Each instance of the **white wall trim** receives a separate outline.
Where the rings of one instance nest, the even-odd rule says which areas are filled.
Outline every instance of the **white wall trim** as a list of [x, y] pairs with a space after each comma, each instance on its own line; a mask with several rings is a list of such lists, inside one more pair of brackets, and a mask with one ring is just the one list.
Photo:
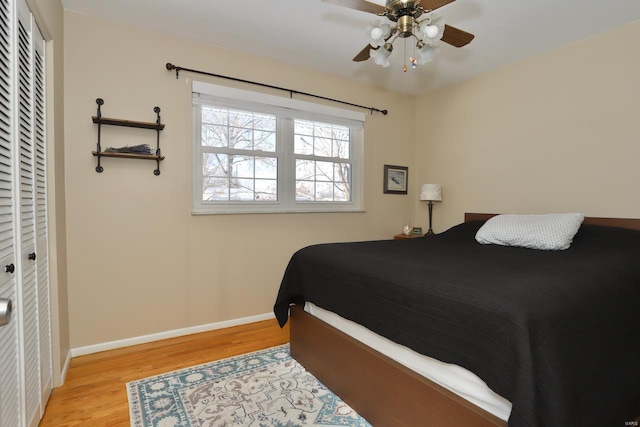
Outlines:
[[109, 350], [161, 340], [165, 339], [226, 328], [276, 318], [272, 312], [263, 314], [213, 323], [168, 331], [142, 336], [130, 338], [70, 349], [70, 353], [71, 357], [75, 357], [99, 352]]
[[54, 387], [58, 387], [64, 384], [66, 380], [66, 378], [70, 364], [72, 356], [72, 352], [71, 350], [67, 352], [67, 353], [63, 367], [60, 374], [60, 384], [59, 384]]

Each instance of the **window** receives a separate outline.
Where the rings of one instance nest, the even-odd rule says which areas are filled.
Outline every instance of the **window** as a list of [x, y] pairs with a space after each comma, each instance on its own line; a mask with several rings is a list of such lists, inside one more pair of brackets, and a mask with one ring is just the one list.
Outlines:
[[193, 209], [194, 214], [221, 213], [355, 211], [362, 211], [362, 155], [364, 114], [290, 99], [195, 82], [193, 92], [194, 138], [194, 176]]
[[277, 201], [277, 180], [278, 158], [276, 154], [276, 116], [202, 105], [200, 110], [201, 120], [202, 168], [202, 201], [209, 202], [252, 201]]
[[294, 144], [296, 201], [305, 201], [349, 202], [351, 198], [351, 180], [350, 129], [344, 126], [301, 120], [294, 120]]

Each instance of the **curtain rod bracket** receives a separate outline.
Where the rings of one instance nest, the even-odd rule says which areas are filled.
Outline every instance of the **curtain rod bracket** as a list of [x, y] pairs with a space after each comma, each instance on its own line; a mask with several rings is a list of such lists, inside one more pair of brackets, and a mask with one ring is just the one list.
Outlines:
[[242, 79], [202, 71], [176, 66], [170, 63], [166, 63], [166, 69], [170, 71], [172, 70], [176, 70], [176, 80], [179, 76], [179, 71], [183, 70], [186, 71], [204, 75], [226, 79], [239, 82], [246, 83], [268, 88], [290, 92], [289, 93], [291, 100], [294, 94], [298, 94], [343, 104], [367, 110], [370, 110], [372, 116], [375, 111], [385, 115], [389, 114], [387, 109], [381, 110], [373, 107], [369, 107], [317, 95], [276, 86]]
[[177, 67], [170, 63], [166, 63], [166, 69], [170, 71], [175, 69], [176, 77], [177, 80], [179, 77], [179, 72], [181, 68], [179, 67]]

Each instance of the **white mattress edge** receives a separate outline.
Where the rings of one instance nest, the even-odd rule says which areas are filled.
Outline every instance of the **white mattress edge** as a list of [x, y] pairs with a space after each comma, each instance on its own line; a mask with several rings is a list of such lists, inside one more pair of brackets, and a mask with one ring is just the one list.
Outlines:
[[405, 346], [400, 345], [330, 311], [321, 308], [307, 301], [304, 308], [306, 312], [322, 320], [350, 336], [401, 364], [447, 389], [459, 396], [503, 420], [507, 421], [511, 411], [512, 404], [508, 400], [496, 393], [480, 378], [470, 371], [458, 365], [443, 362], [416, 352]]

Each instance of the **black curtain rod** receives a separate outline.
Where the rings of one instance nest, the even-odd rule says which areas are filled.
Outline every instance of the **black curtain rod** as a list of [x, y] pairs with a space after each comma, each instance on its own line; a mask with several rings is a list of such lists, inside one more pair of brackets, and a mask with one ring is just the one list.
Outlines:
[[373, 114], [373, 112], [378, 112], [384, 115], [388, 115], [388, 110], [381, 110], [373, 107], [369, 107], [334, 99], [313, 94], [266, 84], [227, 76], [187, 68], [176, 66], [167, 62], [166, 67], [168, 71], [176, 70], [176, 79], [178, 79], [180, 70], [215, 77], [222, 78], [238, 82], [246, 83], [279, 90], [285, 91], [290, 93], [290, 97], [293, 97], [293, 94], [297, 94], [312, 97], [343, 104], [368, 110]]

